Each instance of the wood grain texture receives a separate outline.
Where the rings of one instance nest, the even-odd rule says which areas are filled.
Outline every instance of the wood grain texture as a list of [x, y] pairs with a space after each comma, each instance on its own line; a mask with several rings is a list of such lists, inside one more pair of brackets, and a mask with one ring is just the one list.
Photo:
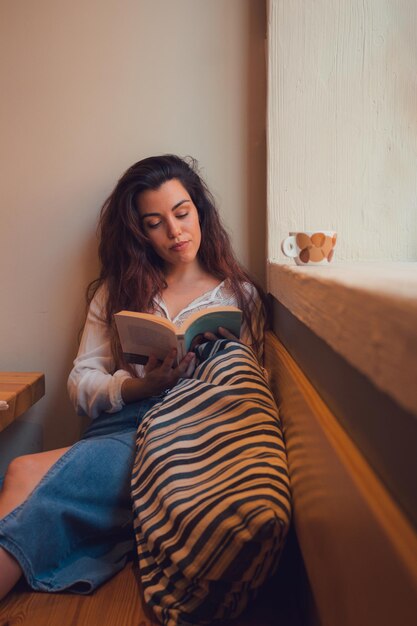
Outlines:
[[417, 7], [415, 0], [350, 0], [346, 2], [318, 0], [313, 3], [302, 0], [269, 0], [268, 39], [268, 108], [267, 131], [268, 153], [267, 177], [268, 231], [268, 259], [280, 263], [285, 259], [279, 245], [289, 231], [334, 229], [340, 233], [335, 256], [345, 260], [417, 260], [417, 152], [416, 148], [417, 118], [415, 114], [417, 95], [417, 46], [415, 34]]
[[408, 626], [414, 623], [417, 612], [417, 535], [383, 486], [289, 354], [275, 336], [269, 334], [266, 346], [267, 367], [271, 373], [271, 382], [280, 410], [286, 441], [293, 496], [295, 527], [309, 578], [323, 626], [369, 626], [375, 624], [379, 626]]
[[4, 429], [15, 419], [27, 410], [45, 394], [45, 378], [43, 374], [39, 372], [0, 372], [0, 400], [6, 401], [10, 408], [0, 412], [0, 430]]
[[377, 388], [391, 396], [399, 405], [417, 416], [417, 263], [348, 263], [320, 268], [310, 268], [273, 264], [268, 265], [268, 291], [295, 316], [327, 343], [353, 366], [370, 379]]
[[[30, 590], [25, 583], [20, 583], [0, 604], [0, 626], [160, 626], [158, 622], [144, 602], [137, 567], [130, 562], [122, 571], [91, 595], [35, 593]], [[282, 573], [270, 581], [261, 592], [258, 600], [250, 605], [242, 616], [237, 619], [224, 624], [224, 626], [277, 626], [308, 626], [304, 616], [307, 609], [301, 605], [307, 603], [304, 577], [296, 571], [300, 566], [297, 562], [298, 556], [291, 545]]]
[[63, 594], [34, 593], [26, 588], [19, 588], [12, 592], [7, 597], [0, 605], [0, 626], [70, 626], [113, 626], [117, 625], [130, 626], [157, 626], [158, 623], [147, 608], [142, 599], [140, 587], [135, 569], [131, 562], [107, 584], [98, 589], [94, 594], [87, 596]]

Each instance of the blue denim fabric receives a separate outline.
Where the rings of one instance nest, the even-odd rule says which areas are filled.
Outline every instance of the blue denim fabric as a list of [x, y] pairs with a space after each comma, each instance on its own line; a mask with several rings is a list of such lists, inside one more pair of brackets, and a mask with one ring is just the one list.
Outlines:
[[89, 593], [124, 567], [134, 550], [130, 488], [131, 470], [134, 458], [137, 427], [147, 411], [163, 398], [159, 396], [128, 405], [116, 414], [103, 413], [90, 424], [80, 441], [71, 447], [51, 468], [25, 502], [0, 521], [0, 545], [15, 557], [19, 563], [29, 584], [33, 589], [47, 591], [59, 591], [66, 590], [76, 593]]

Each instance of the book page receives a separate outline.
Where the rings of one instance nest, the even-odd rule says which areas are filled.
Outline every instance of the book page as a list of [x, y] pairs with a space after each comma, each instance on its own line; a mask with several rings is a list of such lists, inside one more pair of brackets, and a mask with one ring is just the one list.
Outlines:
[[[146, 362], [146, 358], [153, 354], [159, 359], [163, 360], [172, 348], [177, 348], [177, 340], [175, 334], [168, 328], [151, 320], [141, 319], [139, 324], [137, 319], [127, 317], [118, 319], [118, 326], [123, 324], [123, 330], [119, 332], [121, 338], [122, 348], [126, 358], [129, 362], [142, 363]], [[144, 359], [139, 357], [145, 357]]]

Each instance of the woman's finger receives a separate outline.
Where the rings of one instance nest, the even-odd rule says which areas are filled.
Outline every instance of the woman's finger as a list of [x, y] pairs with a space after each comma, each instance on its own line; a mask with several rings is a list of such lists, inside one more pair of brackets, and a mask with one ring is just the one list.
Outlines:
[[218, 335], [215, 334], [211, 332], [205, 332], [204, 335], [205, 339], [209, 340], [210, 341], [214, 341], [220, 338], [224, 338], [239, 341], [239, 338], [237, 337], [232, 333], [228, 330], [223, 327], [219, 327], [218, 330]]
[[219, 327], [218, 330], [220, 335], [225, 338], [237, 341], [239, 341], [239, 338], [235, 336], [235, 335], [225, 328], [223, 327]]
[[190, 352], [186, 354], [186, 355], [182, 360], [178, 366], [176, 370], [179, 376], [189, 375], [187, 373], [191, 366], [193, 366], [192, 372], [193, 372], [196, 355]]
[[162, 363], [161, 368], [163, 371], [167, 372], [172, 369], [173, 366], [176, 359], [177, 353], [177, 352], [176, 348], [172, 348]]
[[183, 375], [183, 377], [188, 378], [190, 378], [194, 372], [196, 368], [197, 362], [195, 354], [194, 357], [191, 361], [187, 369]]
[[218, 336], [211, 332], [205, 332], [203, 337], [209, 341], [214, 341], [218, 339]]
[[144, 368], [145, 373], [149, 373], [157, 367], [159, 362], [157, 358], [153, 353], [152, 355], [150, 355], [146, 364]]

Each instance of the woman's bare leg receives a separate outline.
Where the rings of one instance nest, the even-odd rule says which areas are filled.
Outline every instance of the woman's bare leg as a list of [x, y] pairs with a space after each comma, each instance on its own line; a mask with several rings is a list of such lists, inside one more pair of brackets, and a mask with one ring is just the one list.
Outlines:
[[22, 571], [18, 563], [7, 551], [0, 547], [0, 600], [11, 590], [21, 577]]
[[[61, 449], [18, 457], [12, 461], [6, 473], [3, 488], [0, 494], [0, 520], [18, 506], [24, 502], [52, 466], [69, 448], [61, 448]], [[8, 593], [21, 577], [22, 571], [18, 563], [6, 550], [0, 547], [0, 600]]]

